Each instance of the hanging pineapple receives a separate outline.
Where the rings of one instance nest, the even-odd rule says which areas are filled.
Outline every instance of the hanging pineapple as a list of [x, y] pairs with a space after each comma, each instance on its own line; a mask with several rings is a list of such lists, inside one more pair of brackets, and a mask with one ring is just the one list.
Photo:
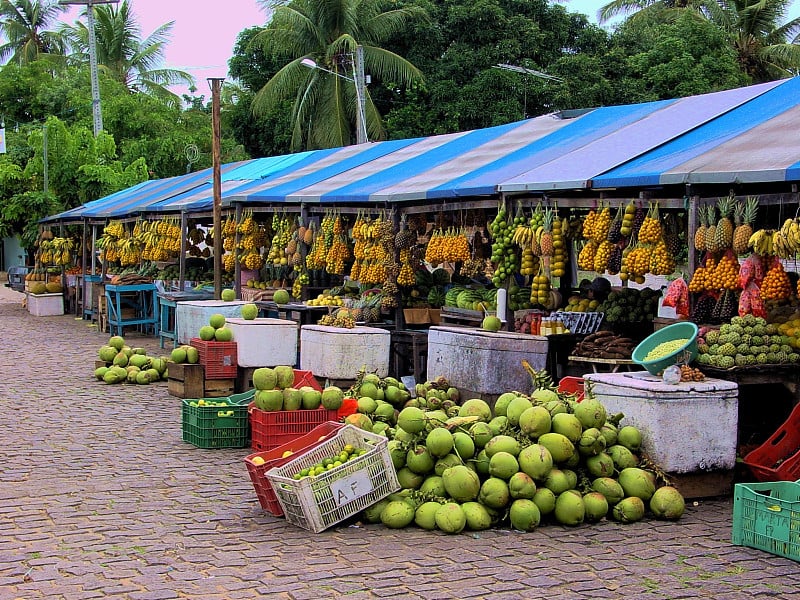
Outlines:
[[414, 245], [416, 237], [415, 233], [408, 228], [407, 218], [406, 214], [402, 214], [400, 222], [400, 228], [395, 237], [395, 246], [399, 249], [409, 248]]
[[696, 251], [703, 252], [706, 250], [706, 240], [707, 224], [706, 211], [704, 207], [700, 206], [697, 210], [698, 217], [700, 224], [695, 231], [694, 240], [694, 247]]
[[552, 257], [554, 250], [552, 229], [553, 219], [553, 209], [546, 208], [544, 214], [543, 229], [539, 243], [541, 251], [541, 256], [546, 257]]
[[714, 205], [708, 205], [706, 208], [706, 216], [707, 226], [705, 235], [706, 251], [715, 252], [717, 251], [716, 244], [716, 231], [717, 227], [716, 222], [716, 209]]
[[717, 205], [719, 209], [720, 217], [715, 231], [714, 242], [715, 251], [719, 252], [732, 247], [734, 226], [730, 218], [736, 199], [732, 196], [723, 198], [718, 198]]
[[738, 256], [747, 253], [749, 249], [749, 240], [753, 233], [753, 224], [757, 218], [758, 206], [758, 197], [749, 196], [744, 203], [737, 203], [737, 209], [741, 208], [740, 222], [735, 229], [733, 235], [733, 250]]

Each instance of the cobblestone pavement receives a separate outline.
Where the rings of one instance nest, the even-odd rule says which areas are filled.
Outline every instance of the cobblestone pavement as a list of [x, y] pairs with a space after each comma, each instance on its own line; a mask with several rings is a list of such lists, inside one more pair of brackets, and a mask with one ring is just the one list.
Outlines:
[[[20, 306], [21, 295], [0, 287], [0, 370], [4, 382], [0, 396], [0, 593], [1, 599], [178, 598], [206, 599], [380, 597], [425, 598], [711, 598], [734, 599], [799, 597], [800, 581], [799, 564], [770, 554], [729, 544], [733, 504], [730, 498], [700, 501], [677, 524], [650, 520], [625, 526], [611, 521], [571, 528], [549, 524], [528, 535], [502, 529], [453, 536], [411, 528], [397, 531], [377, 526], [345, 525], [314, 535], [261, 511], [242, 460], [249, 450], [201, 450], [181, 440], [180, 401], [168, 395], [164, 384], [149, 386], [105, 385], [90, 378], [97, 349], [107, 338], [73, 316], [32, 317]], [[155, 338], [129, 335], [128, 342], [160, 355]]]

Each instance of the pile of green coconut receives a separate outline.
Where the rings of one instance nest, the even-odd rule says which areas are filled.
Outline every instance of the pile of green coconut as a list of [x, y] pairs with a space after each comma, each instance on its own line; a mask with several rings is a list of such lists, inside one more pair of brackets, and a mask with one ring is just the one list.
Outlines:
[[402, 489], [363, 511], [362, 520], [396, 529], [414, 524], [425, 529], [456, 533], [505, 526], [528, 533], [546, 522], [574, 526], [610, 518], [621, 523], [637, 522], [649, 515], [659, 519], [678, 520], [684, 512], [685, 502], [678, 490], [670, 485], [667, 475], [641, 452], [642, 435], [636, 427], [622, 425], [623, 415], [608, 415], [602, 403], [592, 396], [590, 389], [579, 403], [574, 395], [560, 393], [546, 374], [538, 373], [534, 378], [536, 390], [529, 395], [514, 391], [501, 394], [492, 407], [482, 399], [470, 399], [453, 407], [440, 380], [417, 385], [416, 395], [394, 411], [371, 411], [376, 402], [359, 401], [362, 419], [349, 421], [389, 437], [389, 450]]
[[94, 375], [96, 379], [109, 384], [127, 383], [148, 384], [167, 378], [167, 357], [150, 357], [144, 348], [133, 348], [127, 345], [122, 336], [112, 336], [98, 351], [98, 359], [106, 364], [95, 368]]

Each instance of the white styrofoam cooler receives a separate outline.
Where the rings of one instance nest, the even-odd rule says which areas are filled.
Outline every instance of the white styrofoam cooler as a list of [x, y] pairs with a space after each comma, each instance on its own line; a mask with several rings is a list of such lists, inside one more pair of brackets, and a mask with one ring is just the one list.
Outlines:
[[499, 395], [508, 391], [517, 390], [528, 393], [533, 389], [530, 376], [522, 366], [522, 359], [527, 360], [535, 370], [545, 369], [547, 364], [548, 341], [546, 337], [508, 332], [490, 332], [483, 330], [458, 327], [435, 326], [429, 329], [428, 340], [427, 374], [430, 380], [442, 375], [456, 388], [487, 395]]
[[179, 344], [188, 344], [193, 337], [197, 337], [200, 327], [207, 325], [212, 314], [221, 314], [227, 318], [241, 318], [241, 307], [248, 302], [240, 301], [202, 300], [200, 301], [181, 301], [176, 304], [176, 336]]
[[376, 372], [379, 377], [386, 377], [388, 373], [390, 354], [391, 335], [389, 331], [378, 328], [359, 326], [351, 329], [317, 325], [302, 325], [300, 335], [300, 361], [302, 370], [309, 370], [318, 377], [336, 380], [355, 380], [358, 372], [363, 368], [370, 372]]
[[272, 367], [280, 365], [295, 366], [297, 359], [298, 323], [290, 320], [271, 318], [263, 318], [248, 320], [237, 318], [229, 318], [226, 323], [233, 333], [233, 341], [237, 342], [237, 362], [240, 367]]
[[64, 314], [63, 293], [55, 293], [35, 294], [27, 293], [27, 299], [26, 301], [27, 309], [33, 316], [55, 316]]
[[718, 470], [731, 470], [735, 466], [738, 429], [738, 387], [736, 383], [717, 379], [707, 379], [702, 382], [684, 382], [674, 385], [664, 383], [661, 378], [645, 372], [593, 374], [583, 375], [586, 381], [591, 382], [593, 393], [605, 406], [609, 414], [621, 413], [625, 415], [620, 425], [631, 425], [641, 430], [643, 451], [661, 468], [670, 473], [687, 473]]

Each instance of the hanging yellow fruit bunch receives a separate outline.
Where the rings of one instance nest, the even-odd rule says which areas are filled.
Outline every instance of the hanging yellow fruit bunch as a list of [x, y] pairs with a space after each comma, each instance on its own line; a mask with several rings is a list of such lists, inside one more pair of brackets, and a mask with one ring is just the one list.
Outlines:
[[792, 288], [791, 283], [780, 261], [775, 260], [772, 267], [766, 273], [760, 287], [760, 295], [763, 300], [781, 301], [790, 299]]

